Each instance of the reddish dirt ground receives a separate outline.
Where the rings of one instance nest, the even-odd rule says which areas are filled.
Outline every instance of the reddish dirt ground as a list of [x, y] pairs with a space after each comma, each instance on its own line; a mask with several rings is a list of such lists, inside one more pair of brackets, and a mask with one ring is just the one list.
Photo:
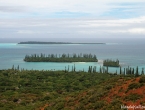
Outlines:
[[49, 104], [45, 104], [44, 106], [40, 108], [40, 110], [44, 110], [48, 105]]
[[[139, 81], [140, 77], [134, 79], [132, 79], [125, 81], [121, 81], [121, 80], [117, 82], [116, 81], [116, 86], [110, 90], [110, 91], [107, 96], [108, 97], [103, 97], [102, 100], [105, 100], [109, 103], [112, 101], [114, 96], [125, 97], [131, 94], [136, 94], [144, 96], [138, 100], [134, 101], [136, 102], [131, 101], [127, 101], [123, 100], [122, 103], [123, 101], [124, 105], [129, 106], [134, 106], [138, 107], [136, 106], [141, 106], [141, 102], [145, 102], [145, 86], [143, 86], [139, 88], [130, 90], [127, 92], [125, 91], [127, 90], [129, 85], [133, 82], [134, 83], [139, 83]], [[131, 108], [127, 110], [135, 110], [133, 109], [138, 110], [145, 110], [145, 109], [143, 109], [139, 107], [140, 108], [133, 108], [135, 109]], [[120, 83], [119, 82], [123, 84], [119, 85], [118, 84]]]
[[[141, 86], [141, 87], [136, 89], [132, 89], [127, 91], [128, 87], [131, 83], [139, 83], [140, 77], [136, 77], [138, 78], [134, 78], [127, 80], [126, 80], [122, 78], [121, 78], [115, 83], [115, 87], [114, 87], [111, 89], [110, 90], [107, 95], [101, 98], [101, 100], [104, 100], [108, 102], [108, 104], [111, 103], [116, 96], [119, 97], [120, 97], [120, 99], [125, 106], [137, 106], [135, 107], [145, 106], [141, 104], [144, 103], [145, 103], [145, 85]], [[130, 95], [131, 94], [137, 94], [143, 96], [137, 100], [133, 102], [133, 101], [124, 100], [124, 98]], [[79, 101], [81, 98], [82, 97], [86, 96], [87, 92], [81, 92], [75, 100], [74, 98], [74, 103], [75, 105], [79, 105]], [[70, 101], [68, 100], [71, 100], [71, 96], [70, 98], [69, 96], [65, 98], [65, 107], [67, 108], [74, 109], [73, 106], [69, 106], [66, 104]], [[130, 109], [127, 110], [145, 110], [145, 107], [144, 109], [142, 108], [133, 108], [135, 109], [130, 108]], [[40, 110], [43, 110], [49, 105], [47, 104], [42, 107], [41, 108]]]

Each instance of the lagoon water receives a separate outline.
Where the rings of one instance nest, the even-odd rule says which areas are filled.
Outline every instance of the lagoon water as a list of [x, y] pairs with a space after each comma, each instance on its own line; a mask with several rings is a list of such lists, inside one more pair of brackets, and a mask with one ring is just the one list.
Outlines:
[[[125, 40], [113, 42], [109, 42], [105, 44], [88, 44], [90, 45], [84, 44], [54, 44], [48, 45], [32, 44], [34, 45], [28, 44], [6, 43], [0, 43], [0, 69], [7, 69], [12, 68], [12, 65], [15, 65], [15, 67], [20, 66], [20, 68], [28, 69], [29, 70], [33, 69], [40, 70], [64, 70], [69, 64], [69, 66], [70, 71], [72, 67], [75, 63], [76, 69], [77, 70], [83, 70], [83, 68], [86, 72], [88, 70], [88, 66], [97, 66], [97, 70], [98, 72], [101, 65], [102, 67], [103, 60], [106, 59], [110, 59], [114, 60], [119, 59], [120, 63], [123, 69], [124, 68], [130, 66], [130, 67], [134, 67], [138, 66], [140, 71], [141, 71], [141, 69], [145, 67], [145, 45], [144, 40], [140, 39], [141, 40]], [[71, 54], [75, 53], [79, 54], [80, 53], [87, 53], [96, 54], [97, 57], [99, 61], [91, 63], [92, 62], [87, 63], [83, 62], [63, 63], [47, 62], [24, 62], [23, 59], [27, 53], [29, 55], [37, 53], [38, 54], [44, 53], [45, 54], [51, 54], [51, 53], [59, 55], [60, 54], [67, 53]], [[112, 72], [119, 71], [119, 68], [117, 68], [109, 67], [109, 71]]]

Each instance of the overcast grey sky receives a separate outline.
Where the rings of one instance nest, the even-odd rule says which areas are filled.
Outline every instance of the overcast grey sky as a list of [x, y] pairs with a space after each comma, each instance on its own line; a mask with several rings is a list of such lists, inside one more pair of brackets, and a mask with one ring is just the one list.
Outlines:
[[145, 0], [88, 0], [0, 0], [0, 38], [145, 38]]

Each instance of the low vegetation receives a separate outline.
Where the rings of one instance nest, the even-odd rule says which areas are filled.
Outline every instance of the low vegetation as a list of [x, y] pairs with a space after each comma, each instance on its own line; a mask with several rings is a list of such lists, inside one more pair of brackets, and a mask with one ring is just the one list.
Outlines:
[[45, 70], [47, 71], [41, 70], [43, 71], [35, 70], [19, 70], [19, 66], [17, 69], [11, 68], [13, 69], [4, 70], [0, 70], [0, 110], [11, 110], [9, 109], [16, 110], [54, 110], [92, 110], [117, 110], [121, 109], [121, 105], [135, 105], [144, 104], [145, 100], [144, 101], [145, 97], [144, 93], [145, 89], [144, 83], [144, 75], [140, 75], [137, 77], [134, 75], [127, 74], [129, 75], [116, 74], [108, 73], [102, 73], [94, 71], [90, 72], [76, 71], [53, 71]]

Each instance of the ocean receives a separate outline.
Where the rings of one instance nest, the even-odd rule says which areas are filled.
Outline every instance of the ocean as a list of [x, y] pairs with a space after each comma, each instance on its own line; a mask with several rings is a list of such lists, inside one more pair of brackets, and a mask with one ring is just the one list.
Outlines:
[[[59, 44], [53, 44], [49, 45], [45, 44], [46, 45], [38, 44], [17, 44], [18, 42], [13, 43], [1, 42], [0, 45], [0, 69], [7, 69], [12, 68], [13, 64], [16, 68], [19, 65], [20, 68], [28, 69], [29, 70], [33, 69], [34, 70], [63, 70], [69, 66], [70, 71], [72, 67], [75, 63], [76, 70], [83, 70], [87, 71], [89, 66], [97, 66], [97, 71], [99, 71], [100, 66], [104, 65], [103, 64], [103, 60], [107, 59], [111, 59], [114, 60], [119, 59], [121, 67], [123, 68], [132, 67], [136, 68], [138, 66], [140, 72], [145, 66], [145, 46], [144, 39], [122, 39], [120, 40], [103, 40], [105, 41], [103, 42], [107, 44]], [[87, 53], [95, 54], [97, 57], [99, 61], [97, 62], [79, 62], [65, 63], [45, 62], [24, 62], [23, 60], [26, 54], [28, 55], [35, 54], [40, 54], [42, 53], [47, 54], [57, 54], [57, 55], [65, 53], [66, 54], [70, 54], [77, 53], [75, 54], [85, 53], [89, 54]], [[113, 67], [109, 67], [109, 72], [116, 72], [116, 69], [119, 73], [119, 68]], [[98, 40], [94, 41], [93, 39], [93, 42], [98, 42]]]

